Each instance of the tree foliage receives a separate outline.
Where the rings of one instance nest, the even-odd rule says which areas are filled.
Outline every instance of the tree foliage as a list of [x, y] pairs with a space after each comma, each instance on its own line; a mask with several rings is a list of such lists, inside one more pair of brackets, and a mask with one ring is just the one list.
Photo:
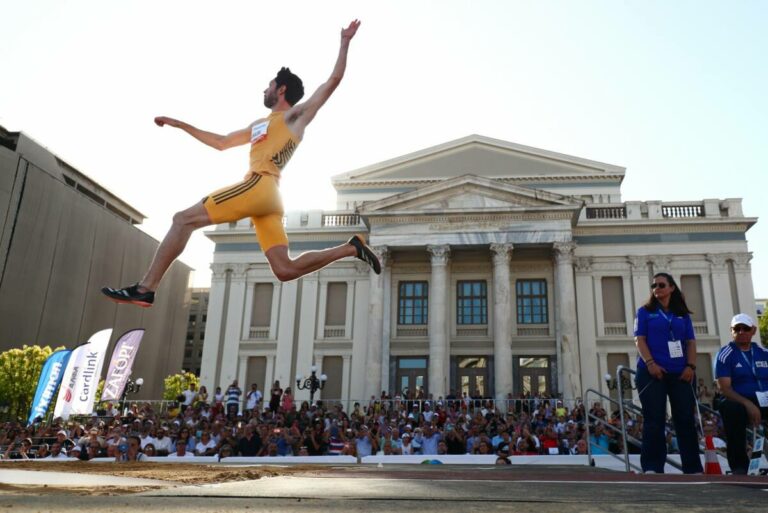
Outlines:
[[764, 346], [768, 348], [768, 311], [759, 318], [759, 329], [761, 341]]
[[[8, 406], [9, 410], [7, 414], [8, 418], [26, 420], [28, 415], [43, 365], [48, 357], [54, 352], [65, 347], [53, 349], [49, 346], [41, 347], [37, 345], [30, 346], [25, 345], [20, 349], [16, 348], [0, 353], [0, 405]], [[55, 403], [55, 399], [49, 407], [49, 411], [53, 410]]]
[[188, 389], [190, 383], [194, 383], [199, 390], [200, 380], [194, 373], [182, 371], [183, 372], [168, 376], [164, 380], [164, 387], [163, 400], [175, 400], [183, 391]]

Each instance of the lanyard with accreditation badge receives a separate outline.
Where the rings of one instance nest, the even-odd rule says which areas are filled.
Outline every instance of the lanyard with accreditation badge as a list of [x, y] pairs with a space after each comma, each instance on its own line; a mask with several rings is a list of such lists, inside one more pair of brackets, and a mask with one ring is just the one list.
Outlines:
[[668, 322], [669, 328], [669, 336], [668, 345], [669, 353], [671, 358], [680, 358], [684, 356], [681, 341], [676, 339], [672, 329], [672, 323], [674, 318], [673, 314], [668, 317], [660, 307], [658, 311], [661, 316]]
[[768, 407], [768, 392], [763, 391], [762, 383], [758, 375], [756, 365], [756, 358], [753, 344], [750, 349], [751, 357], [751, 363], [744, 353], [744, 351], [738, 350], [742, 358], [751, 370], [757, 382], [759, 390], [756, 393], [756, 397], [760, 406], [763, 407]]

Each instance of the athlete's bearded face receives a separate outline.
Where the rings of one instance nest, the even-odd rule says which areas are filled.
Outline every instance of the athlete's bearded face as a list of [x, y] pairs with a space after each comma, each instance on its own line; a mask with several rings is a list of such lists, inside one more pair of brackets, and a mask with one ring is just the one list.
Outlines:
[[277, 86], [274, 80], [271, 80], [268, 87], [264, 92], [264, 104], [266, 108], [271, 108], [276, 105], [278, 101]]

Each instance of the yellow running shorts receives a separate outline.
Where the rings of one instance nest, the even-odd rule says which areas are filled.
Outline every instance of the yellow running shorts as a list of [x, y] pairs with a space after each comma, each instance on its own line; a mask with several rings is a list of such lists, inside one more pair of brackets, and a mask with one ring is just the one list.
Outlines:
[[264, 175], [254, 175], [234, 185], [218, 190], [206, 197], [203, 201], [203, 205], [213, 223], [217, 224], [236, 221], [248, 217], [252, 220], [261, 249], [264, 253], [271, 248], [280, 245], [288, 245], [288, 239], [283, 226], [283, 216], [284, 212], [277, 182], [272, 176]]

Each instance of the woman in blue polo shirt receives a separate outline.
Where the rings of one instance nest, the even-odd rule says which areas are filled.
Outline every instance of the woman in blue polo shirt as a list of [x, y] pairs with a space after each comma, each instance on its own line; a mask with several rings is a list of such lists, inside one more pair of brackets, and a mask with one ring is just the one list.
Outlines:
[[733, 474], [746, 474], [749, 463], [746, 446], [746, 425], [758, 426], [763, 421], [768, 420], [768, 352], [759, 345], [750, 341], [757, 330], [754, 320], [748, 315], [741, 313], [733, 317], [731, 323], [732, 341], [720, 350], [716, 358], [715, 373], [722, 398], [718, 406], [723, 419], [727, 441], [727, 454], [729, 465]]
[[690, 314], [683, 295], [670, 274], [658, 272], [653, 278], [649, 300], [637, 311], [634, 334], [639, 354], [636, 382], [643, 413], [643, 426], [641, 456], [641, 468], [648, 473], [663, 473], [667, 452], [665, 433], [667, 396], [669, 400], [684, 473], [699, 473], [703, 471], [699, 451], [694, 412], [696, 402], [694, 385], [695, 381], [696, 342]]

